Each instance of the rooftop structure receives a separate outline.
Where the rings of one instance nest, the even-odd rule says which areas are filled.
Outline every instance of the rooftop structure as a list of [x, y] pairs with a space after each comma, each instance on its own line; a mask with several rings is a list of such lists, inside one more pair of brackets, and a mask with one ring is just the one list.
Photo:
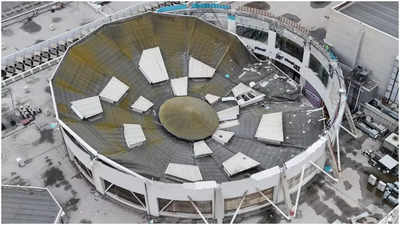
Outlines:
[[16, 186], [2, 185], [1, 192], [1, 217], [2, 223], [23, 224], [35, 223], [37, 224], [60, 223], [60, 217], [63, 211], [57, 201], [49, 191], [47, 188], [41, 188], [22, 186]]
[[398, 15], [399, 11], [399, 7], [397, 2], [382, 1], [375, 1], [373, 2], [352, 2], [347, 5], [344, 5], [339, 11], [353, 18], [371, 26], [386, 33], [398, 38], [399, 29], [398, 31], [399, 18]]

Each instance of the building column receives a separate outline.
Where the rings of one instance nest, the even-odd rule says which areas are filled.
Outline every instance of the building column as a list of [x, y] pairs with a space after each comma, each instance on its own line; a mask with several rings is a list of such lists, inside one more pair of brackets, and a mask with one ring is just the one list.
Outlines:
[[280, 172], [281, 178], [281, 185], [287, 209], [289, 212], [292, 208], [292, 202], [290, 196], [289, 188], [286, 173], [286, 166], [285, 163], [281, 169], [281, 174]]
[[271, 56], [271, 58], [272, 56], [273, 58], [276, 53], [275, 47], [276, 37], [276, 32], [275, 32], [271, 30], [268, 31], [268, 36], [267, 51], [267, 55]]
[[214, 217], [217, 221], [218, 224], [222, 224], [224, 216], [224, 199], [222, 194], [222, 190], [220, 186], [218, 185], [219, 186], [214, 189], [214, 213]]
[[[311, 40], [309, 39], [305, 41], [305, 44], [303, 48], [304, 50], [303, 54], [303, 58], [301, 66], [300, 71], [305, 71], [305, 69], [309, 67], [310, 60], [311, 54]], [[300, 76], [300, 80], [301, 92], [303, 88], [306, 82], [306, 81], [303, 76]]]
[[235, 11], [233, 8], [230, 12], [229, 11], [227, 15], [228, 23], [228, 31], [234, 33], [236, 33], [236, 18]]
[[157, 195], [152, 188], [152, 184], [150, 182], [146, 181], [144, 183], [146, 192], [145, 195], [146, 205], [147, 209], [147, 213], [152, 216], [157, 217], [159, 216], [159, 207], [158, 202]]
[[100, 176], [100, 175], [97, 171], [97, 167], [100, 162], [97, 161], [95, 157], [91, 162], [92, 165], [90, 169], [91, 169], [92, 173], [93, 181], [95, 187], [97, 191], [104, 195], [105, 193], [105, 185], [103, 180]]

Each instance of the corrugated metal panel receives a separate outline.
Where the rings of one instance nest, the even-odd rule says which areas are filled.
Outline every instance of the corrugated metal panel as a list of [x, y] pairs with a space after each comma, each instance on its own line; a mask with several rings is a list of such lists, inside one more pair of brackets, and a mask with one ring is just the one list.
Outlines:
[[169, 79], [169, 78], [164, 62], [163, 58], [161, 54], [160, 48], [157, 46], [158, 47], [151, 48], [144, 50], [143, 50], [139, 63], [139, 68], [148, 81], [148, 82], [152, 84], [161, 82]]
[[165, 172], [167, 175], [187, 181], [196, 182], [196, 181], [200, 181], [202, 180], [202, 176], [199, 167], [194, 165], [180, 164], [173, 163], [169, 163], [169, 164]]
[[227, 121], [220, 124], [218, 128], [219, 129], [229, 128], [231, 127], [238, 126], [240, 124], [239, 121], [240, 120], [230, 120], [232, 121]]
[[224, 167], [226, 173], [230, 176], [232, 176], [236, 174], [260, 165], [260, 163], [252, 159], [244, 154], [240, 152], [239, 152], [227, 160], [222, 163]]
[[133, 148], [141, 145], [145, 142], [146, 138], [142, 129], [141, 125], [135, 124], [123, 124], [124, 135], [125, 141], [128, 147], [129, 148]]
[[74, 101], [71, 102], [71, 109], [77, 114], [80, 119], [86, 119], [99, 114], [103, 112], [99, 96], [94, 96], [92, 97], [86, 98]]
[[171, 87], [175, 96], [187, 96], [188, 82], [188, 77], [181, 77], [183, 78], [179, 78], [171, 79]]
[[32, 223], [45, 224], [54, 223], [60, 210], [61, 210], [48, 191], [44, 189], [31, 188], [27, 187], [20, 187], [2, 186], [2, 197], [1, 204], [2, 202], [1, 222], [4, 223], [21, 224]]
[[143, 113], [150, 109], [153, 105], [153, 103], [144, 97], [142, 96], [141, 96], [133, 103], [130, 108], [134, 111], [136, 112]]
[[259, 140], [267, 142], [278, 143], [282, 143], [284, 140], [283, 127], [282, 112], [277, 112], [279, 113], [264, 114], [262, 117], [256, 132], [255, 137]]
[[128, 90], [129, 88], [129, 86], [128, 86], [116, 78], [114, 77], [113, 76], [104, 88], [100, 93], [99, 95], [101, 99], [110, 103], [114, 103], [119, 102], [119, 101]]
[[193, 57], [191, 57], [189, 61], [189, 78], [211, 78], [214, 76], [215, 70], [215, 69], [204, 63], [198, 60]]

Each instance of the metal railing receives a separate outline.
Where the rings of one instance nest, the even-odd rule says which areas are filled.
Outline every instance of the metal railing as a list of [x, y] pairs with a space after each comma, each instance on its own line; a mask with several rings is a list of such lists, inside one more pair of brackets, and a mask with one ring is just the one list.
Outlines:
[[[14, 67], [18, 61], [20, 61], [26, 58], [30, 58], [36, 55], [40, 55], [41, 52], [46, 51], [57, 46], [61, 43], [66, 43], [71, 44], [80, 39], [84, 37], [101, 26], [108, 23], [118, 20], [136, 15], [143, 12], [151, 10], [160, 6], [160, 3], [156, 2], [144, 2], [146, 3], [137, 4], [129, 8], [124, 9], [117, 12], [107, 17], [98, 19], [92, 22], [76, 28], [70, 31], [65, 32], [53, 38], [27, 48], [21, 50], [12, 54], [2, 58], [2, 69], [8, 66]], [[26, 71], [17, 71], [5, 79], [4, 80], [2, 74], [2, 86], [5, 86], [41, 70], [42, 64], [40, 64]], [[46, 64], [51, 61], [47, 61]], [[55, 60], [51, 62], [52, 64]]]

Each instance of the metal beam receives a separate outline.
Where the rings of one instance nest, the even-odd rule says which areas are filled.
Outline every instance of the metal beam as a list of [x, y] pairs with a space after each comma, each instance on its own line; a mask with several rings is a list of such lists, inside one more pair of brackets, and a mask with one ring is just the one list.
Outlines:
[[298, 186], [297, 194], [296, 199], [295, 205], [294, 208], [294, 213], [293, 217], [296, 217], [297, 210], [298, 206], [299, 198], [300, 198], [301, 188], [303, 184], [303, 180], [305, 168], [305, 164], [304, 163], [302, 170], [299, 183]]
[[238, 213], [245, 198], [248, 191], [249, 190], [247, 190], [243, 193], [242, 198], [238, 206], [238, 207], [235, 212], [230, 222], [230, 224], [234, 224], [233, 223]]
[[257, 188], [256, 189], [258, 192], [259, 193], [272, 205], [275, 209], [289, 221], [291, 220], [289, 216], [288, 216], [276, 205], [261, 191]]
[[104, 193], [107, 193], [108, 191], [114, 184], [111, 183], [109, 187], [106, 189]]
[[333, 180], [333, 181], [338, 182], [338, 179], [337, 179], [333, 177], [321, 168], [316, 164], [314, 162], [310, 161], [310, 165], [311, 164], [326, 175]]
[[337, 129], [336, 141], [337, 149], [337, 161], [339, 174], [341, 171], [341, 167], [340, 152], [339, 137], [339, 133], [340, 129]]
[[341, 124], [339, 126], [354, 138], [357, 139], [358, 137], [346, 128]]
[[195, 204], [190, 196], [187, 196], [187, 197], [192, 205], [200, 216], [205, 223], [205, 224], [209, 224], [208, 223], [207, 219], [206, 219], [198, 208], [196, 204]]
[[146, 208], [145, 204], [133, 193], [135, 192], [130, 191], [130, 192], [135, 198], [142, 206], [144, 208]]
[[170, 200], [160, 211], [160, 213], [164, 211], [174, 200]]

